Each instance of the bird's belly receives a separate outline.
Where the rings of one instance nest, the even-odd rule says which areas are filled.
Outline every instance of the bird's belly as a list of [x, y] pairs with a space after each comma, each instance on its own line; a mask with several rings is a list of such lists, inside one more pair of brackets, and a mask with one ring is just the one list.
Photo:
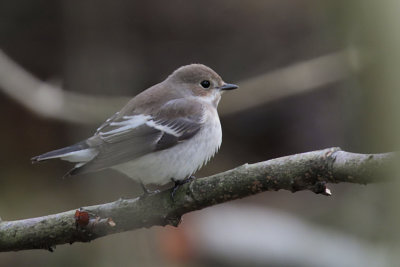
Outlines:
[[168, 149], [148, 154], [132, 161], [115, 166], [113, 168], [144, 184], [152, 184], [163, 185], [171, 181], [171, 177], [177, 180], [183, 180], [195, 172], [204, 164], [216, 153], [220, 146], [222, 141], [222, 133], [219, 119], [210, 123], [208, 127], [204, 127], [194, 137]]

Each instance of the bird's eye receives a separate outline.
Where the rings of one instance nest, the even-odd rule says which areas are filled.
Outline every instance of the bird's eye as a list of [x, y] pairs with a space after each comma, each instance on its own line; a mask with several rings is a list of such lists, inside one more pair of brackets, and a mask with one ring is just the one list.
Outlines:
[[203, 88], [209, 88], [210, 86], [210, 81], [206, 80], [204, 80], [200, 83]]

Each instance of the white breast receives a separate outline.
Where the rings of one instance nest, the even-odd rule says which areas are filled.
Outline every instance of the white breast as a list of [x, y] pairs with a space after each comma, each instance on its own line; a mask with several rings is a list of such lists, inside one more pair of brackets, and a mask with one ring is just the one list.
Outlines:
[[144, 184], [152, 184], [163, 185], [171, 181], [171, 177], [177, 180], [182, 180], [191, 175], [211, 159], [210, 158], [218, 151], [222, 141], [222, 132], [220, 122], [216, 110], [212, 109], [205, 114], [206, 117], [204, 126], [200, 130], [194, 137], [168, 149], [148, 154], [135, 160], [115, 166], [113, 168]]

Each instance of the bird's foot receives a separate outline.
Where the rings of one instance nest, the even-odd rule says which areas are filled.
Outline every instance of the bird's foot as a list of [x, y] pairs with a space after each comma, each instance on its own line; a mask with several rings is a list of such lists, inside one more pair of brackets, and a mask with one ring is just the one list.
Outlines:
[[171, 197], [174, 202], [174, 196], [176, 192], [179, 188], [180, 187], [185, 184], [192, 181], [197, 178], [196, 177], [192, 175], [187, 178], [182, 180], [176, 180], [173, 178], [171, 178], [171, 181], [174, 182], [174, 186], [171, 193]]
[[154, 191], [147, 189], [149, 188], [146, 188], [144, 184], [141, 182], [140, 184], [142, 188], [144, 193], [142, 193], [144, 194], [140, 197], [143, 198], [156, 194], [160, 192], [160, 190], [152, 190]]

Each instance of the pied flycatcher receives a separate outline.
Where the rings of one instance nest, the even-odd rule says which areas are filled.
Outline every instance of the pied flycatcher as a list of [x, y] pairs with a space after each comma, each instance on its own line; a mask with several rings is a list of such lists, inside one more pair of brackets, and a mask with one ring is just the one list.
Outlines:
[[131, 100], [118, 112], [104, 122], [97, 130], [93, 136], [74, 145], [49, 152], [31, 159], [35, 162], [57, 158], [75, 163], [75, 167], [66, 174], [73, 175], [111, 168], [121, 172], [142, 184], [150, 184], [163, 185], [173, 180], [176, 187], [211, 159], [220, 147], [222, 140], [222, 133], [217, 108], [222, 93], [226, 90], [237, 89], [237, 85], [225, 83], [219, 75], [207, 66], [199, 64], [192, 64], [178, 68], [164, 81], [151, 87], [139, 94]]

